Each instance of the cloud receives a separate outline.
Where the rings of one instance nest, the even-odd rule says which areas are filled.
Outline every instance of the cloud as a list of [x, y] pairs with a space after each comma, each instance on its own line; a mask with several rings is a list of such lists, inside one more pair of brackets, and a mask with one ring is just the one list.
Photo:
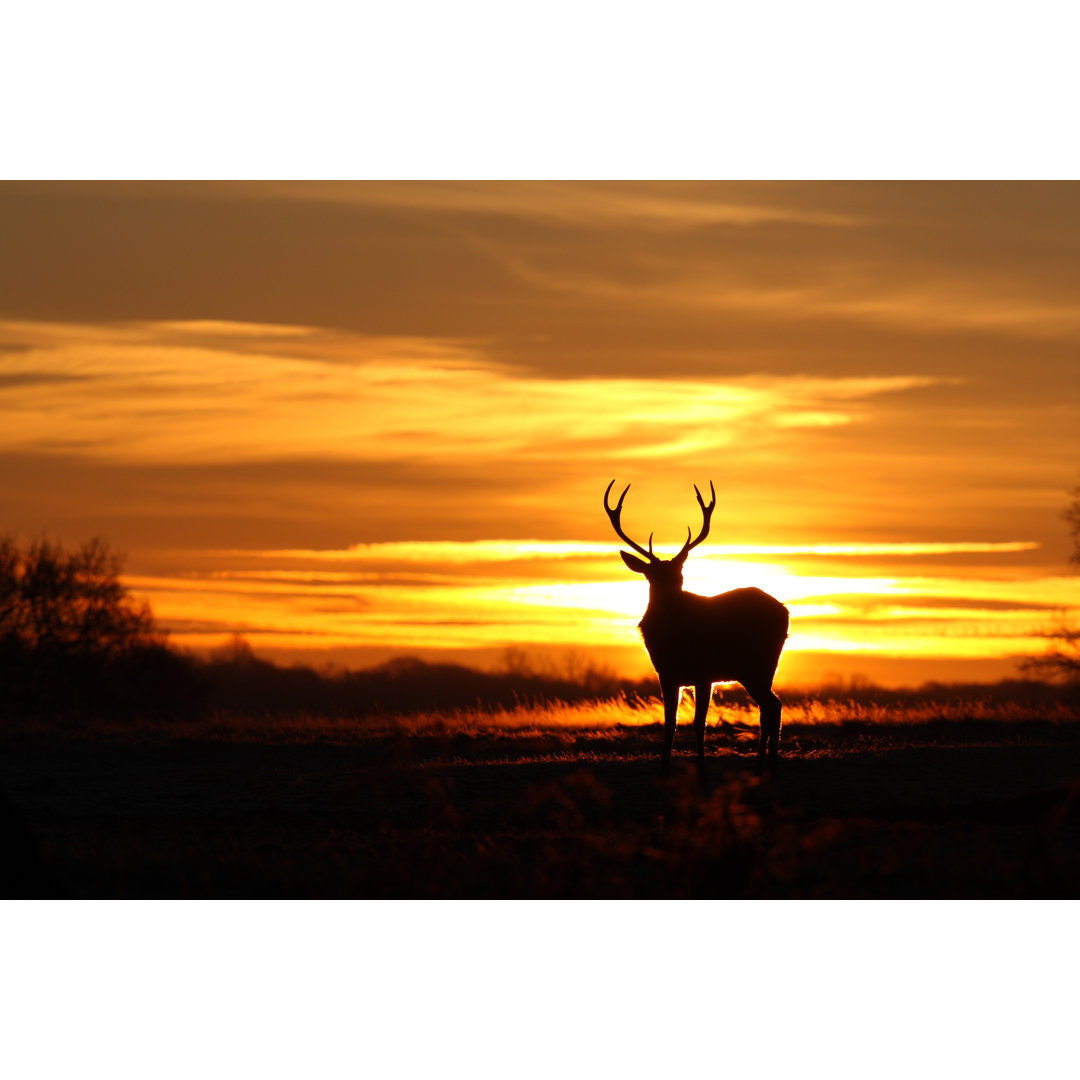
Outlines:
[[[232, 349], [235, 339], [304, 340], [302, 328], [211, 327], [205, 342], [198, 327], [185, 330], [172, 324], [113, 328], [40, 327], [41, 345], [13, 359], [7, 390], [16, 416], [0, 437], [0, 448], [25, 450], [55, 446], [58, 434], [105, 458], [133, 457], [141, 461], [248, 461], [282, 457], [355, 459], [369, 462], [421, 457], [442, 461], [502, 457], [551, 459], [586, 452], [627, 459], [685, 456], [745, 443], [763, 428], [818, 427], [853, 422], [866, 398], [948, 382], [927, 375], [845, 379], [750, 377], [720, 381], [621, 379], [551, 380], [509, 372], [475, 350], [463, 350], [449, 343], [336, 338], [338, 350], [353, 349], [355, 364], [315, 363], [310, 358]], [[35, 328], [23, 323], [0, 329], [24, 337]], [[37, 377], [45, 363], [54, 377], [42, 384]]]
[[616, 376], [748, 374], [937, 373], [971, 377], [997, 365], [1037, 360], [1049, 379], [1071, 379], [1079, 327], [1073, 295], [1078, 253], [1060, 239], [1080, 224], [1076, 185], [902, 185], [876, 184], [369, 184], [6, 185], [0, 193], [0, 290], [8, 312], [44, 321], [198, 323], [208, 336], [214, 325], [278, 324], [385, 337], [486, 343], [494, 360], [547, 374]]
[[589, 231], [613, 226], [679, 230], [721, 225], [745, 228], [781, 223], [833, 228], [856, 225], [859, 219], [851, 214], [785, 203], [784, 199], [765, 200], [746, 186], [732, 185], [726, 189], [713, 185], [690, 183], [663, 184], [584, 182], [555, 183], [537, 181], [508, 184], [495, 182], [397, 183], [282, 183], [263, 190], [262, 194], [314, 202], [326, 202], [349, 206], [367, 206], [470, 218], [489, 217], [553, 221]]
[[[932, 374], [751, 376], [705, 379], [601, 378], [553, 379], [499, 364], [480, 346], [440, 340], [380, 338], [305, 327], [211, 322], [84, 325], [0, 322], [0, 337], [33, 345], [5, 361], [0, 451], [9, 463], [8, 507], [30, 532], [44, 522], [81, 517], [102, 531], [177, 536], [228, 534], [263, 549], [266, 533], [307, 537], [309, 546], [404, 537], [420, 540], [599, 538], [608, 532], [598, 497], [607, 479], [635, 482], [625, 515], [630, 529], [663, 544], [679, 540], [696, 513], [690, 484], [716, 480], [720, 501], [712, 542], [739, 546], [790, 541], [935, 543], [944, 531], [966, 542], [998, 543], [1003, 513], [1025, 523], [1026, 540], [1048, 546], [1064, 537], [1057, 517], [1072, 468], [1064, 430], [1074, 430], [1079, 408], [1065, 397], [1052, 411], [1021, 401], [983, 403], [967, 381]], [[1045, 482], [1054, 461], [1060, 462], [1059, 487]]]
[[[430, 565], [459, 564], [471, 565], [536, 560], [591, 559], [610, 556], [619, 541], [598, 544], [575, 541], [504, 540], [466, 541], [408, 541], [358, 544], [339, 550], [312, 549], [222, 550], [206, 552], [215, 557], [234, 557], [321, 562], [362, 563], [416, 563]], [[1008, 554], [1039, 549], [1039, 544], [1028, 541], [991, 542], [875, 543], [788, 545], [767, 544], [741, 545], [709, 543], [708, 547], [697, 552], [694, 558], [725, 559], [735, 556], [756, 555], [777, 556], [808, 555], [834, 558], [878, 556], [905, 557], [909, 556], [998, 553]], [[351, 574], [324, 572], [329, 580], [349, 579]]]
[[47, 386], [55, 384], [86, 381], [90, 376], [59, 372], [39, 371], [25, 371], [23, 372], [0, 372], [0, 393], [6, 390], [30, 386]]

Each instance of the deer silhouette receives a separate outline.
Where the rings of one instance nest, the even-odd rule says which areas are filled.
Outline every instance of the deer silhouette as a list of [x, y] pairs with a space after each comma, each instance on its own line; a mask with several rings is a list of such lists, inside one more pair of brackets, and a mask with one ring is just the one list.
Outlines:
[[710, 480], [711, 501], [707, 506], [696, 484], [694, 489], [704, 520], [697, 538], [691, 539], [691, 529], [680, 552], [670, 560], [661, 559], [652, 552], [652, 533], [647, 551], [624, 533], [620, 518], [629, 483], [613, 508], [608, 503], [614, 479], [604, 493], [604, 508], [617, 535], [644, 559], [624, 551], [619, 552], [628, 569], [645, 576], [650, 585], [649, 602], [639, 628], [659, 680], [664, 705], [665, 725], [661, 773], [669, 774], [677, 711], [683, 687], [694, 687], [695, 699], [694, 729], [699, 773], [705, 775], [704, 736], [713, 683], [739, 681], [760, 710], [758, 772], [774, 774], [778, 763], [782, 704], [772, 689], [772, 681], [788, 634], [789, 612], [778, 600], [757, 588], [741, 588], [710, 597], [683, 591], [683, 566], [690, 551], [707, 537], [716, 503], [715, 488]]

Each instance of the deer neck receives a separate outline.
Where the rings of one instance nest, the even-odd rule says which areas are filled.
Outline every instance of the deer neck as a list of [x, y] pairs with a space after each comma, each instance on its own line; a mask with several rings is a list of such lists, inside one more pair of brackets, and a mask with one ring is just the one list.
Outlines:
[[649, 603], [646, 611], [661, 614], [674, 610], [680, 607], [686, 594], [682, 588], [658, 587], [650, 586]]

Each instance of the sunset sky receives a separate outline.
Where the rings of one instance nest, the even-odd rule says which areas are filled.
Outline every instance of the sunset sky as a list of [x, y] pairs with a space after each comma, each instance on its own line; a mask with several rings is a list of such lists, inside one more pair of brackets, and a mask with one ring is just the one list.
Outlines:
[[1080, 470], [1080, 185], [1058, 183], [374, 183], [0, 184], [0, 532], [76, 543], [99, 534], [127, 553], [126, 579], [180, 646], [205, 650], [239, 631], [266, 657], [363, 666], [405, 654], [498, 667], [510, 645], [556, 665], [591, 654], [631, 676], [649, 670], [636, 630], [648, 588], [625, 569], [601, 500], [609, 480], [631, 485], [622, 520], [632, 536], [672, 553], [700, 520], [692, 486], [715, 482], [718, 502], [709, 539], [689, 556], [686, 587], [703, 593], [756, 584], [790, 605], [793, 629], [777, 685], [859, 672], [887, 684], [1004, 677], [1080, 599], [1063, 510]]

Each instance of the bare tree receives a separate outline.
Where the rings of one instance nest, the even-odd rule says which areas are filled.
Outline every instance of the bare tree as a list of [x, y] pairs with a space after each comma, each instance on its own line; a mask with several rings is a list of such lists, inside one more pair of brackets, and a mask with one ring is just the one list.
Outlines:
[[1046, 634], [1049, 640], [1047, 651], [1042, 655], [1024, 658], [1020, 663], [1020, 668], [1025, 674], [1038, 678], [1042, 678], [1069, 683], [1080, 683], [1080, 629], [1068, 624], [1064, 624]]
[[171, 694], [186, 662], [166, 649], [164, 636], [157, 631], [148, 605], [132, 598], [119, 578], [124, 560], [101, 539], [93, 539], [72, 550], [42, 538], [21, 549], [12, 537], [0, 538], [0, 706], [22, 711], [76, 707], [98, 707]]
[[1080, 565], [1080, 484], [1070, 490], [1071, 502], [1062, 512], [1062, 517], [1069, 525], [1074, 547], [1070, 557], [1070, 562]]
[[[1020, 668], [1026, 675], [1074, 684], [1080, 683], [1080, 628], [1069, 622], [1064, 612], [1059, 625], [1045, 634], [1049, 640], [1048, 649], [1043, 655], [1026, 658], [1020, 662]], [[1080, 565], [1080, 484], [1069, 491], [1071, 500], [1060, 516], [1068, 523], [1074, 548], [1069, 557], [1071, 563]]]
[[65, 551], [60, 545], [44, 540], [33, 541], [21, 558], [16, 555], [16, 600], [15, 607], [19, 635], [29, 647], [78, 654], [119, 655], [135, 646], [158, 643], [149, 606], [132, 600], [119, 578], [124, 560], [101, 539], [94, 538], [73, 551]]

